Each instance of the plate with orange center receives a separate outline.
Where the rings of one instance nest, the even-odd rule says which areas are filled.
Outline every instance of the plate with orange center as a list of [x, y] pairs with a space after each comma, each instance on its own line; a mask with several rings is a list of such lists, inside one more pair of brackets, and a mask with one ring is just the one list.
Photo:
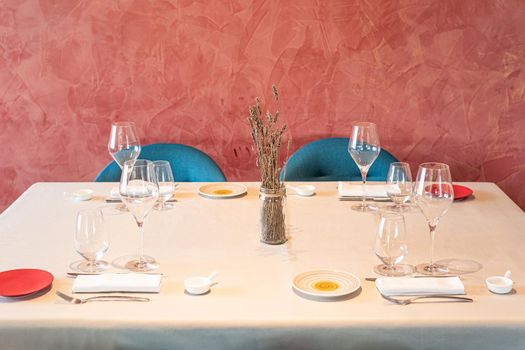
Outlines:
[[231, 183], [223, 182], [225, 183], [216, 183], [204, 185], [199, 188], [199, 194], [204, 197], [209, 198], [215, 199], [228, 198], [232, 198], [241, 196], [247, 193], [247, 187], [241, 184]]
[[360, 280], [354, 275], [345, 271], [330, 269], [322, 269], [320, 270], [308, 271], [295, 276], [292, 282], [292, 288], [301, 293], [311, 296], [329, 298], [345, 296], [354, 292], [360, 288], [361, 284]]

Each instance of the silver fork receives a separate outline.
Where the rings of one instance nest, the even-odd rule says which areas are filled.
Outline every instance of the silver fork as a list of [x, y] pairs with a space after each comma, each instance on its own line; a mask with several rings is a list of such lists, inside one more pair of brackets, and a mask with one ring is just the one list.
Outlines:
[[440, 303], [449, 302], [473, 302], [473, 299], [465, 297], [448, 295], [428, 295], [418, 296], [402, 299], [392, 297], [381, 294], [383, 298], [389, 301], [399, 305], [407, 305], [412, 303], [417, 300], [422, 299], [446, 299], [441, 301], [435, 301]]
[[90, 301], [132, 301], [145, 302], [149, 302], [150, 300], [149, 298], [141, 297], [128, 296], [110, 295], [99, 296], [84, 298], [83, 299], [79, 298], [72, 297], [63, 293], [59, 291], [56, 291], [56, 295], [69, 302], [75, 304], [83, 304]]

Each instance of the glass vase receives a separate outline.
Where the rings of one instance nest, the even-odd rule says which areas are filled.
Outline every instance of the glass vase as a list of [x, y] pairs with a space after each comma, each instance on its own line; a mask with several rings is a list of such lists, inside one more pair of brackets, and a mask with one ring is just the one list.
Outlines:
[[261, 242], [268, 244], [276, 245], [285, 243], [287, 241], [286, 228], [286, 188], [283, 184], [280, 188], [272, 189], [261, 187], [259, 192], [260, 206], [260, 218]]

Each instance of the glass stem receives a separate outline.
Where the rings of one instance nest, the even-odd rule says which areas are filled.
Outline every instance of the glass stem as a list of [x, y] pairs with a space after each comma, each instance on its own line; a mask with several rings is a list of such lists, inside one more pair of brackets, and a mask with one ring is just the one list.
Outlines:
[[367, 171], [365, 170], [361, 170], [362, 179], [363, 187], [362, 203], [362, 207], [366, 207], [366, 183]]
[[434, 245], [435, 231], [437, 227], [437, 224], [429, 224], [430, 234], [431, 243], [430, 256], [430, 262], [429, 266], [431, 270], [433, 269], [433, 265], [434, 263], [433, 259], [434, 249]]
[[139, 254], [139, 262], [140, 266], [144, 265], [145, 261], [144, 256], [144, 235], [143, 222], [137, 222], [137, 223], [139, 230], [140, 239]]

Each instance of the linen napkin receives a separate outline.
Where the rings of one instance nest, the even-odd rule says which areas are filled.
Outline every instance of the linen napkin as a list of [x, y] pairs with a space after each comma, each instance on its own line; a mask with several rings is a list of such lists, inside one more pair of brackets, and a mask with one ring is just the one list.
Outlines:
[[118, 273], [116, 274], [84, 275], [77, 276], [73, 284], [72, 291], [74, 293], [103, 292], [137, 292], [156, 293], [160, 292], [162, 274], [140, 274], [134, 273], [124, 274]]
[[[338, 193], [340, 197], [361, 197], [363, 194], [363, 184], [357, 184], [353, 183], [351, 184], [340, 181], [338, 184]], [[384, 184], [373, 184], [367, 183], [365, 192], [367, 197], [383, 197], [387, 198], [387, 192], [388, 186]]]
[[419, 278], [409, 277], [386, 277], [376, 279], [376, 286], [380, 293], [386, 296], [405, 295], [419, 295], [442, 294], [465, 294], [464, 286], [459, 277], [423, 277]]

